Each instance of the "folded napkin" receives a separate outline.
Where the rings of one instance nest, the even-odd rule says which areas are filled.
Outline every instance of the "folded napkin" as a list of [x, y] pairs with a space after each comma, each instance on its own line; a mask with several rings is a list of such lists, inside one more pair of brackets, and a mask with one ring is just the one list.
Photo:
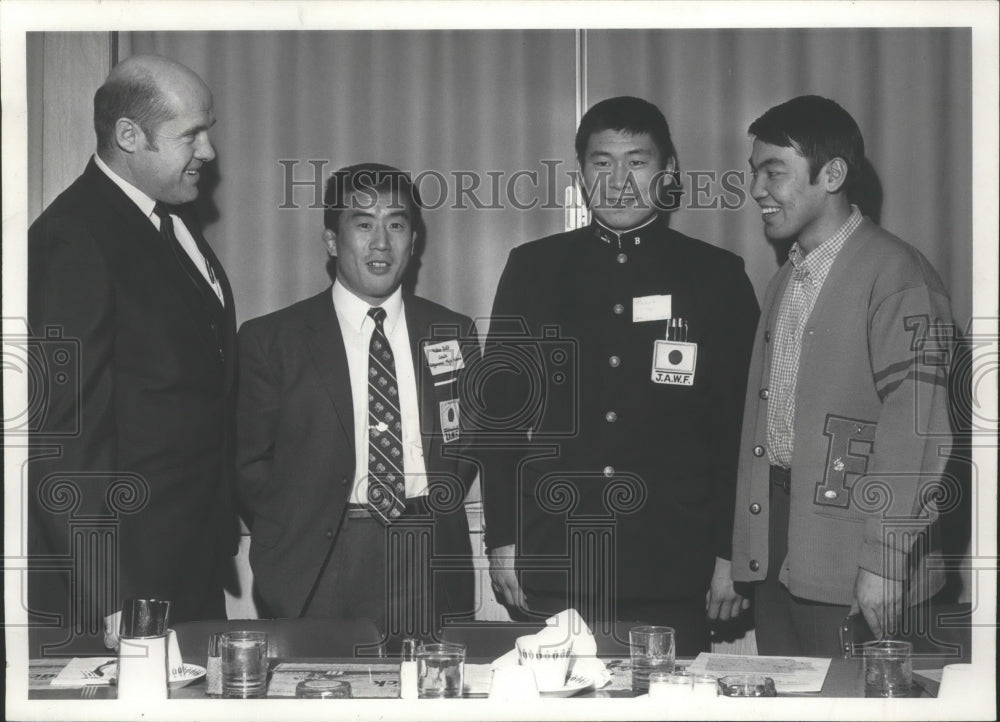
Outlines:
[[[547, 619], [545, 627], [533, 636], [541, 644], [560, 644], [571, 638], [573, 644], [568, 675], [586, 677], [594, 681], [595, 688], [601, 688], [611, 682], [612, 677], [604, 663], [596, 657], [597, 647], [593, 633], [575, 609], [567, 609]], [[492, 668], [519, 665], [518, 654], [516, 647], [492, 662]]]
[[[105, 685], [116, 683], [118, 671], [117, 665], [118, 657], [89, 657], [87, 658], [74, 658], [49, 682], [52, 686], [75, 687], [94, 685]], [[167, 647], [168, 653], [167, 668], [169, 675], [168, 680], [173, 681], [184, 677], [189, 672], [185, 667], [174, 630], [170, 629], [167, 634]]]
[[78, 687], [92, 685], [108, 685], [117, 674], [117, 658], [86, 657], [88, 658], [73, 658], [50, 682], [50, 686], [65, 687]]

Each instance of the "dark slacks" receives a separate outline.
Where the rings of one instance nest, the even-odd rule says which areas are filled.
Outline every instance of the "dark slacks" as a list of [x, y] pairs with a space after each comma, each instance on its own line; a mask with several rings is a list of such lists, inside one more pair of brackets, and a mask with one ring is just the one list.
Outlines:
[[370, 618], [382, 631], [385, 644], [390, 651], [398, 647], [401, 639], [408, 637], [427, 639], [434, 635], [438, 622], [435, 615], [430, 564], [433, 518], [421, 515], [399, 520], [388, 526], [373, 518], [345, 518], [302, 616], [317, 618]]
[[850, 606], [827, 604], [803, 599], [792, 595], [778, 579], [781, 568], [788, 551], [789, 493], [782, 487], [771, 483], [768, 574], [765, 580], [755, 586], [754, 609], [758, 653], [762, 655], [841, 657], [839, 627], [850, 610]]

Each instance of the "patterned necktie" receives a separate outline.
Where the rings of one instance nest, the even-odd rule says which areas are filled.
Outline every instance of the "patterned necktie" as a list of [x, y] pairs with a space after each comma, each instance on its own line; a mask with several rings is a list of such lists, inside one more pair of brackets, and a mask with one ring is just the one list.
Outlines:
[[368, 314], [376, 323], [371, 337], [369, 351], [368, 392], [369, 465], [368, 486], [368, 506], [375, 517], [387, 524], [401, 514], [405, 505], [405, 491], [401, 419], [398, 388], [393, 354], [382, 325], [387, 314], [383, 308], [376, 307], [369, 310]]

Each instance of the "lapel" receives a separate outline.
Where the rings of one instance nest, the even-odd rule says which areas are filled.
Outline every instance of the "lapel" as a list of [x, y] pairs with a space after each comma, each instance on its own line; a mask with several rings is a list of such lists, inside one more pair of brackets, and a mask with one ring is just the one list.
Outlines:
[[88, 165], [85, 174], [98, 195], [111, 209], [121, 229], [123, 242], [141, 244], [144, 256], [148, 258], [156, 273], [166, 278], [175, 292], [172, 296], [190, 313], [185, 314], [209, 355], [215, 358], [218, 353], [217, 339], [208, 324], [203, 322], [206, 314], [206, 305], [171, 249], [153, 224], [115, 183], [98, 168], [92, 158]]
[[354, 444], [353, 406], [350, 377], [345, 346], [333, 302], [330, 287], [307, 301], [305, 307], [306, 341], [317, 373], [335, 408], [337, 417], [350, 443], [349, 447], [353, 455]]
[[432, 447], [438, 436], [438, 423], [435, 405], [434, 380], [422, 349], [429, 339], [433, 321], [427, 314], [417, 298], [409, 294], [404, 294], [403, 301], [418, 397], [419, 409], [419, 419], [424, 457], [427, 473], [431, 472]]
[[[190, 203], [176, 209], [176, 213], [181, 219], [195, 241], [200, 253], [205, 257], [223, 288], [223, 295], [225, 299], [226, 293], [221, 279], [222, 273], [220, 263], [202, 234], [200, 223]], [[222, 306], [214, 290], [189, 256], [179, 245], [175, 244], [175, 252], [181, 264], [185, 269], [191, 282], [198, 291], [206, 306], [212, 311], [218, 313], [222, 313]]]

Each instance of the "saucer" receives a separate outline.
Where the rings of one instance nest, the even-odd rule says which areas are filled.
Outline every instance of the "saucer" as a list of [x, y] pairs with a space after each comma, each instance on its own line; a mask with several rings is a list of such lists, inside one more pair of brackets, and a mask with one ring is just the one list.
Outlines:
[[200, 679], [206, 675], [206, 668], [197, 665], [184, 664], [180, 675], [172, 675], [169, 679], [169, 688], [174, 689], [184, 687]]
[[593, 688], [595, 683], [591, 677], [578, 674], [572, 674], [566, 681], [565, 685], [561, 688], [540, 690], [539, 692], [542, 697], [551, 697], [555, 698], [572, 696]]

